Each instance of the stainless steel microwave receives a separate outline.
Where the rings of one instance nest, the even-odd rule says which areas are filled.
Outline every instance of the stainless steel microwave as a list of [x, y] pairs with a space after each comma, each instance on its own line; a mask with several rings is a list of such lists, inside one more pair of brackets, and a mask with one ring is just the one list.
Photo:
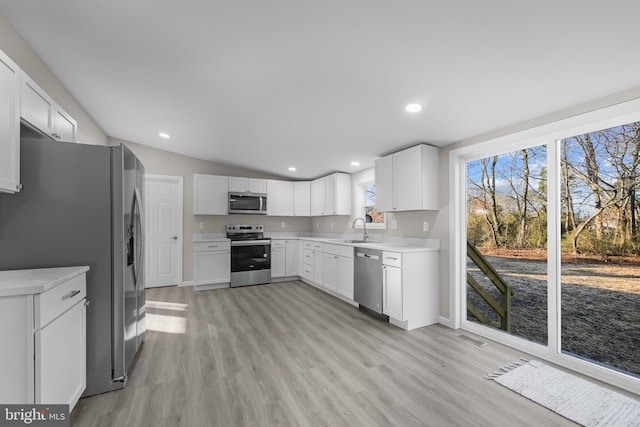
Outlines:
[[249, 193], [229, 192], [228, 214], [246, 214], [267, 215], [267, 194], [261, 193]]

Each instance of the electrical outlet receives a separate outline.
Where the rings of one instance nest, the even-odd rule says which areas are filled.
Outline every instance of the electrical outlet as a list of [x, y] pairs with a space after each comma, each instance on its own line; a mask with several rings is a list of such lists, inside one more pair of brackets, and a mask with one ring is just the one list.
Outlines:
[[333, 231], [334, 227], [334, 222], [331, 222], [330, 225], [330, 227]]
[[199, 222], [198, 227], [199, 225], [199, 230], [202, 231], [204, 230], [204, 222]]
[[424, 221], [423, 224], [423, 230], [424, 232], [428, 232], [429, 230], [429, 223], [428, 221]]
[[398, 228], [398, 224], [396, 220], [392, 220], [391, 223], [391, 229], [396, 230]]
[[285, 228], [286, 224], [284, 221], [282, 222], [281, 223], [281, 228]]

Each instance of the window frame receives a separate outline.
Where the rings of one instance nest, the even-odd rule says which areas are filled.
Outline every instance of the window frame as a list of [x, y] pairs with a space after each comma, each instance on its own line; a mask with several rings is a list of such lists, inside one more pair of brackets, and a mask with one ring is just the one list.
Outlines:
[[[354, 201], [353, 219], [360, 217], [365, 218], [365, 207], [370, 205], [365, 204], [365, 186], [369, 184], [375, 184], [375, 169], [371, 168], [363, 172], [361, 177], [353, 181]], [[366, 223], [366, 229], [372, 229], [387, 230], [387, 217], [386, 213], [383, 213], [384, 223]], [[359, 221], [353, 227], [357, 229], [363, 229], [363, 224]]]

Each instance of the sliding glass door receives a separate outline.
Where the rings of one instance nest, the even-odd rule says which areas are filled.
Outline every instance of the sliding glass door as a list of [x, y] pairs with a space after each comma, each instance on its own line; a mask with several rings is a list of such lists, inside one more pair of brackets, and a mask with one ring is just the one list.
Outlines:
[[640, 205], [640, 123], [636, 122], [570, 137], [560, 141], [561, 165], [561, 249], [561, 346], [562, 352], [638, 376], [640, 372]]
[[547, 344], [547, 219], [546, 146], [536, 146], [466, 162], [466, 229], [467, 237], [466, 298], [467, 320], [489, 326], [536, 343]]
[[458, 286], [450, 293], [455, 324], [540, 357], [636, 392], [640, 390], [640, 99], [626, 104], [574, 117], [472, 146], [451, 150], [450, 177], [454, 187], [454, 213], [451, 217], [456, 236], [453, 240], [453, 273]]

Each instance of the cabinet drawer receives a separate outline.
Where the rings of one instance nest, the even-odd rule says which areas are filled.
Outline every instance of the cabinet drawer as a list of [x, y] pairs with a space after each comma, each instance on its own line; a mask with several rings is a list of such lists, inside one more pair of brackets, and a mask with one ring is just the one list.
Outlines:
[[230, 250], [230, 242], [226, 241], [222, 241], [218, 242], [198, 242], [193, 244], [193, 251], [196, 252], [223, 251], [226, 250]]
[[324, 244], [324, 253], [332, 254], [349, 258], [353, 258], [354, 252], [354, 248], [350, 246], [339, 245], [329, 244]]
[[284, 240], [272, 240], [271, 243], [271, 247], [272, 249], [277, 248], [285, 248], [286, 246], [286, 241]]
[[386, 265], [398, 267], [402, 267], [402, 254], [400, 253], [383, 251], [383, 264]]
[[303, 264], [306, 264], [313, 265], [313, 250], [304, 248], [306, 249], [303, 250]]
[[35, 296], [35, 309], [34, 307], [35, 323], [34, 328], [39, 329], [43, 327], [77, 303], [81, 300], [86, 297], [86, 274], [82, 274], [41, 294]]
[[301, 276], [306, 279], [312, 281], [314, 276], [314, 267], [307, 264], [303, 264], [303, 269], [301, 273]]

